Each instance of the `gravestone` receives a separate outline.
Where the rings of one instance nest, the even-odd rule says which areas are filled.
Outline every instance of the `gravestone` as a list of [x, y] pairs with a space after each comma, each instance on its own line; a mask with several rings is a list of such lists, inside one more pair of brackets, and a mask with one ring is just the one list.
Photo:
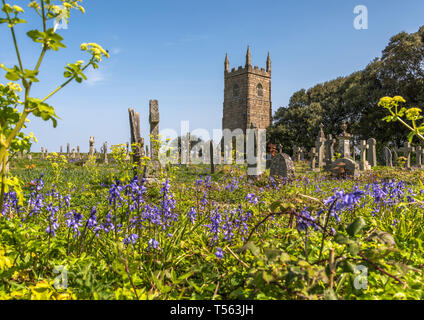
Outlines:
[[95, 139], [92, 135], [89, 140], [89, 157], [95, 156], [94, 155], [94, 149]]
[[411, 166], [410, 160], [411, 156], [411, 153], [415, 151], [415, 150], [411, 145], [409, 142], [405, 142], [403, 147], [398, 150], [403, 153], [405, 158], [407, 159], [406, 163], [405, 164], [405, 168], [410, 168]]
[[72, 148], [71, 160], [72, 159], [74, 159], [75, 161], [76, 157], [76, 152], [75, 148]]
[[46, 147], [45, 154], [45, 155], [46, 160], [49, 154], [48, 150]]
[[296, 145], [294, 145], [293, 148], [293, 158], [296, 162], [297, 160], [295, 159], [297, 159], [299, 147]]
[[28, 152], [27, 157], [28, 160], [31, 161], [32, 161], [32, 156], [30, 152]]
[[78, 145], [77, 148], [77, 160], [81, 160], [82, 159], [80, 151], [80, 147]]
[[375, 167], [377, 166], [376, 147], [377, 144], [376, 139], [372, 138], [371, 138], [367, 140], [367, 143], [369, 147], [369, 149], [367, 153], [367, 160], [369, 164], [371, 167]]
[[369, 150], [369, 145], [366, 140], [362, 140], [360, 146], [359, 145], [360, 155], [360, 170], [362, 171], [366, 171], [371, 169], [371, 167], [367, 159], [367, 150]]
[[332, 163], [330, 171], [334, 176], [339, 177], [353, 177], [359, 174], [359, 166], [353, 159], [349, 158], [343, 158], [337, 160]]
[[318, 154], [317, 157], [318, 164], [318, 168], [320, 168], [324, 167], [325, 151], [325, 144], [326, 140], [324, 130], [324, 126], [321, 122], [320, 127], [320, 131], [316, 141], [316, 150]]
[[108, 156], [107, 158], [108, 149], [107, 142], [104, 142], [102, 149], [103, 155], [103, 162], [107, 164], [108, 162]]
[[273, 158], [271, 162], [270, 173], [270, 177], [280, 177], [284, 178], [288, 181], [293, 181], [295, 178], [295, 169], [294, 164], [292, 160], [288, 155], [284, 153], [280, 153]]
[[64, 147], [60, 146], [60, 154], [63, 154], [63, 148]]
[[422, 159], [424, 152], [422, 146], [418, 146], [415, 150], [416, 160], [416, 167], [421, 168], [423, 167]]
[[319, 168], [316, 168], [316, 162], [318, 157], [318, 153], [316, 152], [316, 148], [311, 148], [311, 150], [308, 155], [309, 155], [311, 162], [311, 169], [314, 171], [319, 171]]
[[341, 158], [351, 158], [350, 146], [351, 138], [352, 140], [352, 135], [348, 133], [347, 132], [347, 126], [348, 128], [346, 121], [344, 121], [342, 125], [342, 128], [343, 132], [339, 137], [339, 150], [341, 154]]
[[389, 167], [393, 167], [392, 156], [392, 152], [388, 147], [384, 147], [382, 153], [382, 158], [385, 165], [385, 166]]
[[67, 143], [67, 157], [71, 156], [70, 155], [70, 143]]
[[144, 154], [144, 140], [141, 136], [140, 131], [140, 114], [135, 112], [133, 108], [129, 108], [130, 135], [131, 135], [131, 144], [133, 156], [133, 162], [136, 166], [134, 169], [134, 174], [136, 175], [142, 165], [141, 160]]
[[330, 133], [328, 136], [328, 138], [325, 144], [325, 152], [326, 156], [325, 157], [326, 169], [329, 169], [333, 161], [334, 153], [334, 147], [337, 141], [333, 137]]
[[147, 182], [157, 182], [161, 168], [161, 165], [159, 161], [159, 149], [160, 145], [158, 139], [159, 141], [159, 126], [160, 118], [159, 109], [159, 105], [157, 100], [149, 100], [149, 112], [150, 134], [150, 146], [151, 160], [146, 166], [144, 170], [144, 177]]
[[45, 159], [44, 148], [45, 147], [41, 147], [41, 159], [44, 160]]
[[398, 160], [399, 156], [398, 152], [399, 152], [398, 148], [395, 146], [394, 146], [391, 151], [392, 151], [394, 161], [394, 165], [397, 166], [398, 164]]

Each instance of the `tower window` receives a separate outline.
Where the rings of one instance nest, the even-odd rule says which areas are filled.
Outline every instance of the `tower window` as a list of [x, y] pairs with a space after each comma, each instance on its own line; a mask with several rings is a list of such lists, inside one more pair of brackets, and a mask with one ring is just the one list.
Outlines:
[[261, 97], [263, 97], [263, 86], [260, 84], [258, 84], [257, 87], [257, 95]]
[[238, 84], [235, 84], [233, 88], [233, 97], [237, 98], [238, 97], [240, 96], [240, 88]]

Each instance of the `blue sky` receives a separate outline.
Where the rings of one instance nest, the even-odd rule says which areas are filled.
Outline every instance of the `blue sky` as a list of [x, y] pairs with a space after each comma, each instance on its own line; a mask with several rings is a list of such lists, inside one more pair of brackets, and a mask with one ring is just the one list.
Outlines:
[[[38, 137], [39, 143], [33, 146], [32, 151], [39, 151], [42, 146], [58, 152], [60, 145], [80, 146], [82, 151], [88, 151], [89, 137], [95, 136], [97, 150], [105, 140], [111, 145], [129, 141], [128, 107], [134, 107], [141, 115], [142, 135], [148, 139], [148, 99], [158, 99], [161, 117], [160, 127], [180, 130], [180, 121], [190, 121], [190, 129], [203, 128], [207, 130], [220, 129], [222, 116], [224, 59], [228, 51], [231, 68], [244, 65], [247, 45], [251, 46], [252, 64], [265, 67], [267, 52], [271, 52], [272, 66], [272, 89], [273, 111], [288, 104], [289, 98], [295, 91], [360, 70], [381, 53], [391, 37], [401, 31], [414, 32], [424, 23], [424, 0], [399, 1], [395, 0], [288, 0], [284, 1], [258, 0], [203, 1], [198, 0], [140, 1], [84, 0], [85, 14], [74, 11], [67, 30], [58, 31], [65, 39], [66, 49], [48, 54], [39, 74], [40, 84], [35, 84], [31, 93], [35, 97], [44, 97], [63, 80], [63, 67], [68, 63], [87, 58], [79, 49], [81, 42], [98, 42], [111, 52], [111, 58], [101, 64], [99, 71], [88, 71], [89, 81], [83, 84], [72, 83], [49, 101], [61, 118], [56, 129], [50, 124], [31, 117], [30, 130]], [[25, 33], [39, 25], [32, 22], [16, 28], [26, 68], [33, 68], [38, 57], [39, 47], [27, 39]], [[10, 66], [16, 63], [9, 30], [0, 24], [0, 62]], [[367, 5], [369, 17], [368, 30], [357, 30], [353, 27], [354, 9], [358, 5]], [[26, 7], [27, 0], [8, 1]], [[27, 18], [33, 18], [29, 8], [25, 8]], [[0, 82], [6, 82], [1, 71]]]

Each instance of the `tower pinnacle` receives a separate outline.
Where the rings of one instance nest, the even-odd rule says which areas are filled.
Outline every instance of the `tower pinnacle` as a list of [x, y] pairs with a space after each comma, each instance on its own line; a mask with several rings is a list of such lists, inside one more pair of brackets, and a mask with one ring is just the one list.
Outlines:
[[250, 46], [248, 46], [246, 57], [246, 67], [252, 66], [251, 65], [251, 59]]
[[270, 54], [268, 51], [267, 63], [266, 68], [267, 68], [266, 70], [267, 72], [271, 72], [271, 61]]
[[225, 71], [228, 72], [229, 72], [229, 64], [228, 53], [226, 54], [225, 63]]

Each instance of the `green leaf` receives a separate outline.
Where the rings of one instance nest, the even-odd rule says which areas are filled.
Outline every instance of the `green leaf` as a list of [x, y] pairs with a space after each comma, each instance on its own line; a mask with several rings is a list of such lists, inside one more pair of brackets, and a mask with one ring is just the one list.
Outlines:
[[355, 269], [355, 265], [352, 263], [348, 261], [344, 261], [341, 263], [341, 267], [343, 271], [343, 272], [348, 273], [354, 273]]
[[362, 231], [366, 226], [366, 224], [365, 220], [361, 217], [358, 217], [353, 223], [349, 225], [346, 231], [352, 237], [356, 235]]
[[350, 243], [351, 241], [351, 240], [342, 234], [339, 233], [338, 232], [334, 238], [335, 241], [339, 244], [345, 244], [345, 245]]
[[360, 245], [358, 243], [354, 242], [352, 243], [350, 243], [347, 248], [349, 253], [354, 256], [358, 254], [360, 250]]

